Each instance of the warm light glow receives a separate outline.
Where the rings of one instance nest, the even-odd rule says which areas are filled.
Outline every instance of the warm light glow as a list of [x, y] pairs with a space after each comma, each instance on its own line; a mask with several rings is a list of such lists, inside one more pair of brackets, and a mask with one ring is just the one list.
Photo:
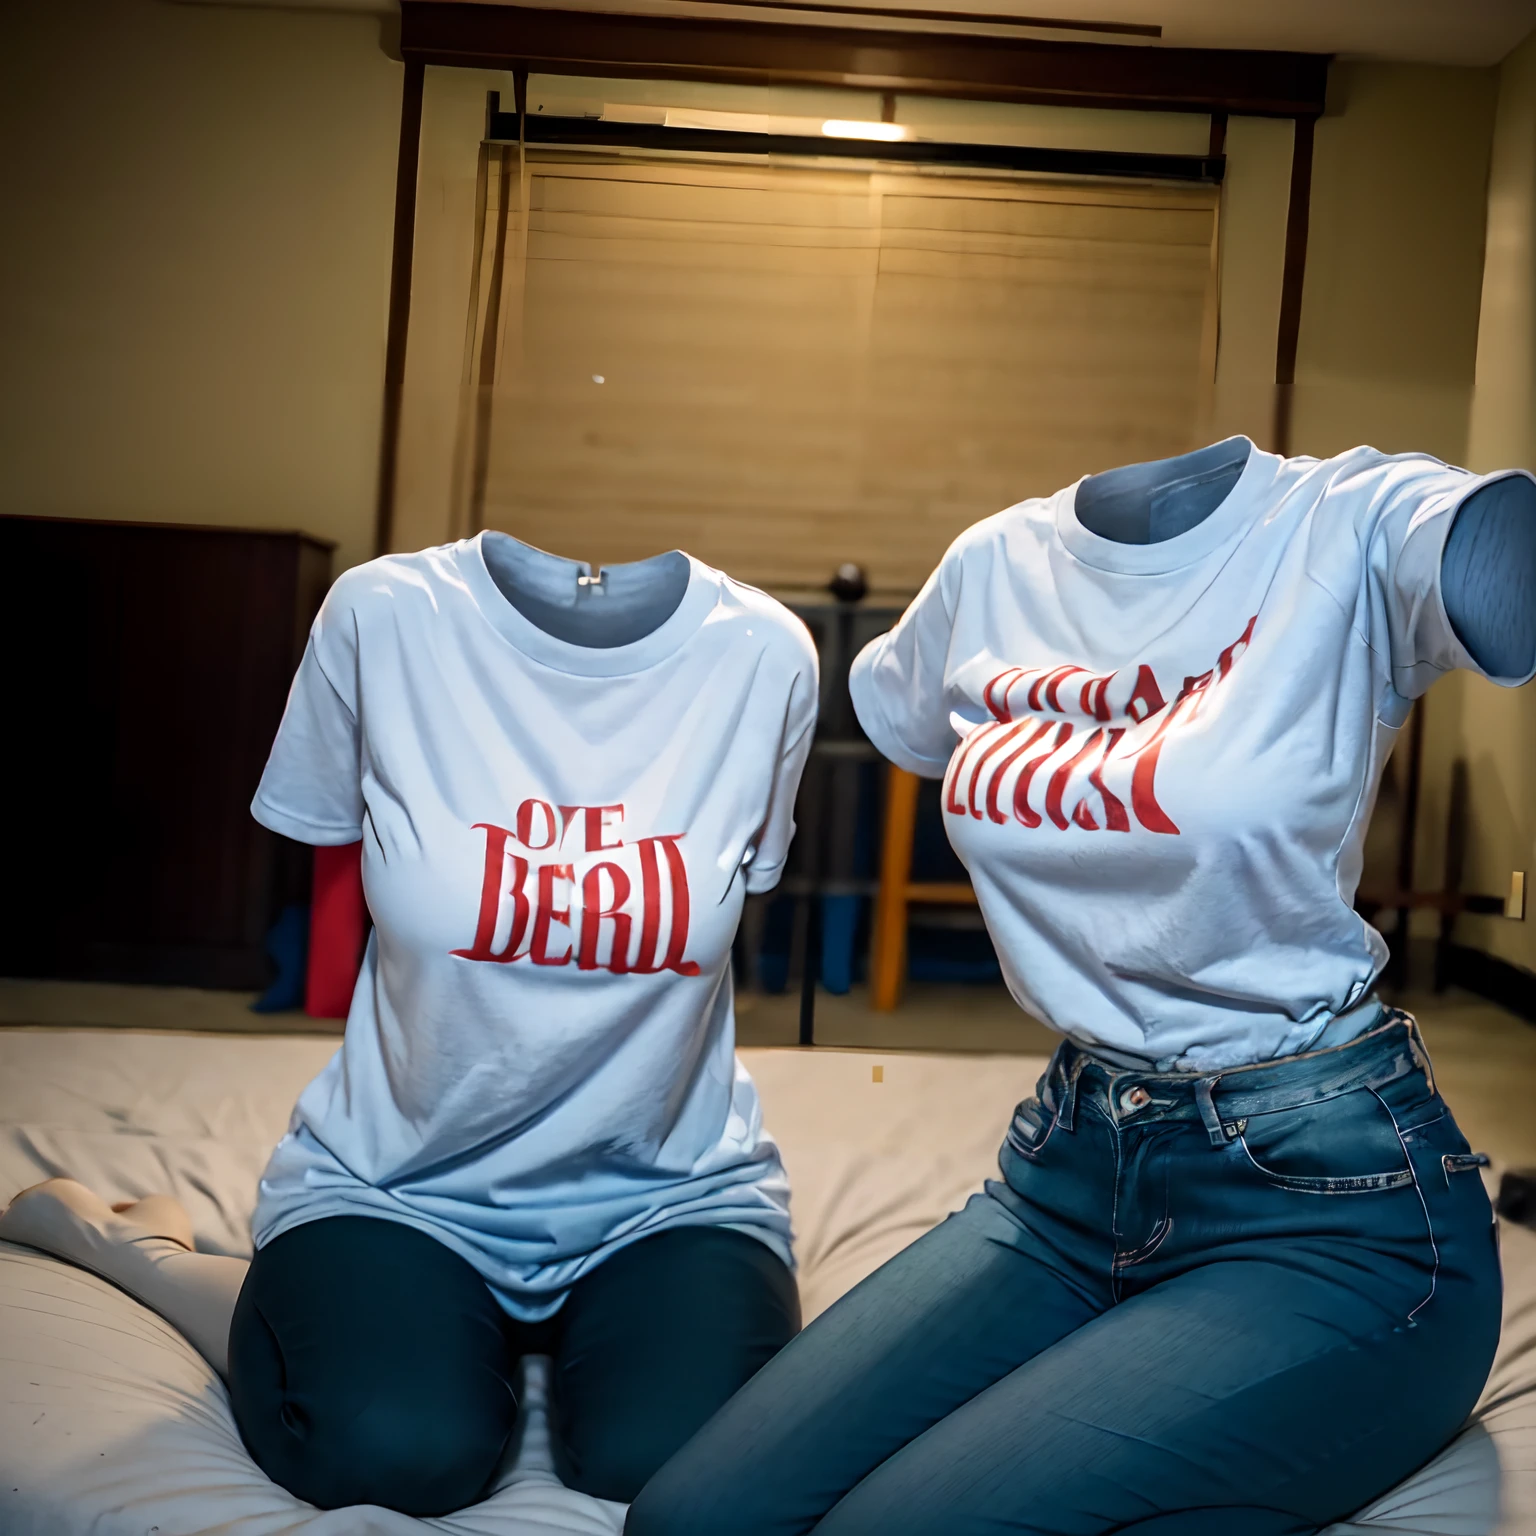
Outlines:
[[900, 125], [892, 123], [840, 120], [828, 120], [823, 122], [821, 131], [824, 136], [852, 139], [864, 139], [885, 142], [897, 142], [906, 139], [907, 130]]

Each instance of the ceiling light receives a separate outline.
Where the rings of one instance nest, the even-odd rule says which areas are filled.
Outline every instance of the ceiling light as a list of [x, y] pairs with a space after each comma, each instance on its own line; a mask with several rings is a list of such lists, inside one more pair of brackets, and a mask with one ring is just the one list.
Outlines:
[[885, 142], [899, 142], [907, 137], [906, 127], [892, 123], [842, 120], [827, 120], [822, 123], [821, 130], [822, 134], [829, 137], [849, 139], [861, 139]]

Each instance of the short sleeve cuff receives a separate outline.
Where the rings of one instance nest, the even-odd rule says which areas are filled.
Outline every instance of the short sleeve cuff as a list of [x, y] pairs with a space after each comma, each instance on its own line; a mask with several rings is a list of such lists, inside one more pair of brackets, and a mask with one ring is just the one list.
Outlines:
[[774, 889], [779, 883], [786, 865], [782, 862], [771, 866], [748, 865], [745, 877], [745, 889], [748, 894], [764, 894]]
[[904, 743], [887, 719], [880, 703], [873, 675], [877, 645], [865, 646], [854, 661], [849, 678], [850, 693], [856, 717], [871, 742], [882, 755], [897, 766], [919, 777], [937, 779], [944, 777], [950, 760], [949, 755], [935, 758], [915, 752]]
[[361, 841], [364, 829], [359, 825], [342, 826], [311, 821], [275, 807], [258, 793], [251, 803], [251, 813], [256, 821], [270, 830], [290, 839], [312, 846], [340, 846]]

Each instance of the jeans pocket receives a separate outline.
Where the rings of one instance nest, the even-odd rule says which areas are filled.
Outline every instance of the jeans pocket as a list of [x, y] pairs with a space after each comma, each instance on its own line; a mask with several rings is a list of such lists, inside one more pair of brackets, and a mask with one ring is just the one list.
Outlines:
[[1270, 1185], [1300, 1193], [1335, 1195], [1372, 1194], [1409, 1187], [1415, 1183], [1414, 1172], [1391, 1111], [1373, 1091], [1361, 1089], [1313, 1104], [1251, 1116], [1241, 1122], [1237, 1141], [1252, 1168]]
[[1402, 1126], [1404, 1144], [1418, 1172], [1420, 1183], [1427, 1193], [1446, 1193], [1460, 1198], [1464, 1192], [1478, 1209], [1487, 1196], [1479, 1173], [1491, 1163], [1487, 1155], [1471, 1149], [1453, 1116], [1441, 1106], [1442, 1113]]
[[1043, 1104], [1040, 1098], [1032, 1097], [1017, 1105], [1006, 1135], [1007, 1143], [1019, 1156], [1031, 1161], [1036, 1160], [1053, 1133], [1057, 1123], [1057, 1116]]

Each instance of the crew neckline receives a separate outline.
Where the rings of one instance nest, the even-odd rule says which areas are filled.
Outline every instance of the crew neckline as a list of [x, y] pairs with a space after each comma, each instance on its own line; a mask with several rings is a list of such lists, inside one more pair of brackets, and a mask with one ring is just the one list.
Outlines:
[[1242, 471], [1226, 497], [1196, 526], [1172, 538], [1149, 544], [1127, 544], [1105, 538], [1087, 528], [1077, 517], [1076, 498], [1085, 476], [1056, 495], [1055, 526], [1062, 544], [1079, 562], [1103, 571], [1131, 575], [1167, 574], [1193, 565], [1226, 543], [1249, 522], [1260, 493], [1272, 483], [1284, 459], [1262, 450], [1240, 433], [1217, 446], [1247, 442], [1249, 452]]
[[[537, 626], [505, 597], [489, 571], [482, 548], [488, 529], [462, 542], [460, 562], [471, 596], [486, 621], [518, 652], [558, 672], [591, 677], [617, 677], [645, 671], [679, 650], [702, 626], [718, 600], [718, 584], [707, 567], [685, 551], [669, 551], [665, 554], [680, 554], [689, 562], [689, 580], [678, 606], [654, 629], [634, 642], [612, 647], [588, 647], [562, 639]], [[541, 558], [570, 567], [574, 575], [592, 575], [590, 563], [556, 556], [503, 534]]]

